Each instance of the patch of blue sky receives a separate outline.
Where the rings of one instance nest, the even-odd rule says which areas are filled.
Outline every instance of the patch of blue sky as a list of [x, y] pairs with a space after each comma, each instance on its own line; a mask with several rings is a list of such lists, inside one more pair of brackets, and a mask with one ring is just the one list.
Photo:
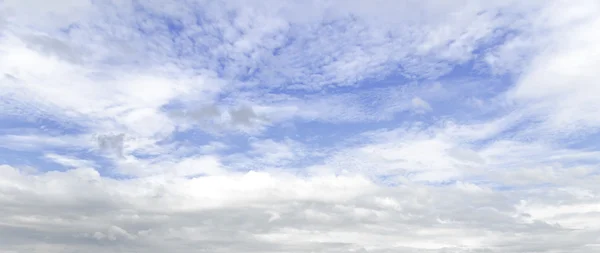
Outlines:
[[168, 138], [160, 141], [156, 144], [163, 145], [176, 144], [178, 143], [184, 145], [196, 145], [198, 146], [205, 145], [217, 140], [221, 140], [228, 137], [225, 136], [219, 137], [206, 132], [198, 128], [193, 128], [181, 131], [176, 131]]
[[[18, 116], [3, 116], [0, 120], [0, 133], [11, 143], [3, 143], [3, 147], [0, 147], [0, 161], [5, 164], [16, 166], [28, 165], [45, 171], [66, 170], [70, 168], [52, 161], [45, 156], [49, 154], [58, 155], [69, 157], [75, 157], [81, 160], [86, 160], [96, 165], [100, 173], [104, 173], [110, 170], [111, 162], [88, 147], [82, 147], [78, 145], [69, 146], [60, 142], [61, 136], [73, 136], [81, 134], [86, 134], [89, 130], [71, 121], [61, 121], [43, 117], [30, 118], [25, 115]], [[94, 146], [91, 142], [89, 146]], [[12, 139], [10, 136], [16, 136]]]
[[[590, 170], [590, 173], [586, 176], [590, 176], [596, 173], [600, 172], [600, 158], [597, 153], [593, 156], [581, 157], [574, 157], [570, 159], [566, 159], [557, 157], [553, 157], [549, 158], [547, 163], [560, 168], [557, 170], [561, 170], [563, 168], [567, 168], [584, 167]], [[583, 149], [579, 151], [586, 152], [594, 152], [596, 151]]]
[[94, 168], [103, 176], [112, 176], [114, 166], [112, 160], [88, 150], [78, 150], [71, 148], [60, 148], [28, 150], [16, 150], [0, 147], [0, 164], [7, 164], [16, 167], [21, 167], [25, 166], [29, 167], [36, 168], [41, 172], [56, 171], [64, 171], [75, 168], [78, 166], [73, 166], [52, 160], [51, 156], [56, 155], [68, 158], [72, 158], [82, 162], [82, 163]]
[[449, 180], [437, 181], [432, 181], [424, 182], [423, 184], [435, 187], [445, 187], [449, 186], [454, 185], [459, 181], [455, 179], [447, 179]]
[[38, 165], [46, 165], [51, 166], [50, 170], [55, 169], [53, 170], [64, 169], [60, 165], [50, 162], [43, 158], [43, 153], [39, 151], [30, 151], [16, 150], [0, 147], [0, 164], [6, 164], [17, 167], [24, 166], [30, 166], [36, 168], [41, 168], [48, 169], [48, 167]]
[[594, 132], [586, 134], [582, 134], [578, 136], [572, 136], [568, 139], [562, 140], [561, 144], [565, 146], [564, 147], [572, 149], [595, 150], [600, 150], [600, 128]]
[[513, 191], [517, 192], [517, 191], [521, 192], [526, 191], [541, 191], [554, 190], [560, 187], [560, 185], [552, 183], [540, 183], [522, 184], [518, 184], [502, 183], [504, 184], [499, 184], [492, 188], [493, 189], [499, 191]]
[[0, 132], [4, 134], [22, 135], [35, 134], [81, 134], [86, 132], [86, 128], [77, 123], [77, 122], [54, 119], [49, 117], [31, 117], [28, 115], [24, 114], [19, 116], [11, 115], [6, 115], [0, 116]]
[[[414, 120], [422, 116], [404, 112], [402, 117], [398, 117], [394, 120], [345, 123], [341, 124], [337, 123], [317, 121], [296, 121], [294, 128], [295, 132], [294, 133], [298, 140], [303, 140], [304, 142], [323, 147], [333, 147], [337, 145], [344, 144], [353, 139], [362, 133], [375, 129], [393, 129], [401, 127], [407, 122], [414, 122]], [[277, 134], [277, 131], [274, 132], [270, 131], [270, 134]]]
[[107, 175], [105, 176], [111, 175], [115, 167], [114, 164], [114, 160], [106, 157], [101, 154], [91, 150], [68, 150], [54, 149], [52, 150], [55, 154], [62, 155], [69, 157], [75, 157], [82, 160], [91, 162], [94, 168], [102, 175]]
[[402, 183], [397, 180], [397, 175], [378, 175], [375, 177], [375, 181], [377, 181], [381, 186], [385, 187], [389, 187], [393, 188], [402, 185]]

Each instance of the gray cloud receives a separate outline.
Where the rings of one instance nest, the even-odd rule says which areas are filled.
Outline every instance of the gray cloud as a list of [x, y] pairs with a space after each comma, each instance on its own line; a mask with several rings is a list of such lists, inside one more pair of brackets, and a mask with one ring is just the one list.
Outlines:
[[242, 106], [225, 108], [215, 105], [207, 105], [201, 107], [189, 109], [178, 109], [168, 111], [168, 115], [172, 118], [186, 123], [198, 125], [202, 129], [210, 132], [235, 131], [239, 130], [250, 131], [257, 128], [260, 128], [267, 118], [257, 114], [252, 106]]
[[221, 109], [215, 105], [208, 105], [199, 108], [186, 110], [181, 109], [168, 111], [170, 116], [176, 118], [185, 118], [197, 121], [213, 120], [214, 119], [221, 116]]
[[98, 147], [102, 152], [119, 157], [123, 157], [124, 139], [125, 135], [123, 133], [119, 134], [102, 134], [97, 137], [97, 143]]
[[250, 126], [254, 124], [255, 120], [259, 119], [258, 115], [255, 112], [252, 107], [247, 106], [243, 106], [238, 108], [233, 108], [228, 111], [230, 118], [232, 123], [237, 125]]
[[[409, 187], [375, 188], [349, 179], [317, 178], [309, 179], [275, 178], [276, 187], [282, 194], [258, 190], [266, 174], [258, 175], [251, 181], [221, 181], [217, 178], [168, 182], [158, 182], [148, 179], [115, 180], [101, 177], [90, 168], [37, 176], [17, 175], [12, 168], [2, 167], [5, 176], [0, 182], [0, 196], [12, 196], [12, 199], [0, 198], [0, 236], [4, 250], [39, 252], [67, 252], [81, 250], [89, 252], [103, 252], [110, 250], [160, 252], [171, 250], [178, 252], [394, 252], [491, 252], [495, 253], [556, 252], [555, 249], [566, 249], [570, 252], [584, 252], [589, 249], [586, 244], [598, 243], [595, 229], [577, 230], [541, 220], [526, 221], [530, 216], [517, 209], [520, 199], [532, 197], [526, 191], [496, 192], [485, 188], [474, 190], [457, 185], [439, 187], [413, 185]], [[197, 194], [186, 197], [177, 193], [182, 185], [193, 187], [215, 183], [222, 184], [221, 199], [204, 199]], [[553, 190], [539, 196], [547, 200], [571, 202], [577, 199], [568, 196], [556, 197]], [[293, 195], [302, 194], [301, 183], [328, 191], [316, 191], [299, 199]], [[335, 184], [349, 184], [351, 193]], [[153, 193], [161, 188], [164, 193], [157, 199]], [[323, 195], [331, 196], [331, 200], [322, 199]], [[6, 182], [12, 182], [17, 188], [8, 186]], [[54, 185], [55, 180], [60, 180], [62, 185]], [[248, 190], [237, 192], [228, 189]]]
[[78, 63], [82, 62], [82, 58], [83, 52], [77, 50], [66, 42], [49, 36], [41, 35], [32, 35], [30, 34], [21, 36], [22, 39], [27, 43], [29, 47], [42, 53], [54, 56], [64, 60], [70, 61], [74, 63]]
[[4, 78], [11, 81], [19, 81], [17, 80], [19, 79], [14, 76], [10, 74], [6, 73], [4, 73]]

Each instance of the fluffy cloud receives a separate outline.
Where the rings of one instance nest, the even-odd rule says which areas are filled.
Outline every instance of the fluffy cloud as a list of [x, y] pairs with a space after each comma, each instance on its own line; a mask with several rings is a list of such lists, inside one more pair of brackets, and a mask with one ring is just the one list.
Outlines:
[[0, 252], [355, 252], [515, 252], [595, 252], [600, 244], [599, 188], [600, 154], [597, 143], [600, 128], [598, 90], [600, 6], [597, 1], [511, 1], [499, 3], [480, 1], [288, 1], [52, 1], [8, 1], [0, 3]]

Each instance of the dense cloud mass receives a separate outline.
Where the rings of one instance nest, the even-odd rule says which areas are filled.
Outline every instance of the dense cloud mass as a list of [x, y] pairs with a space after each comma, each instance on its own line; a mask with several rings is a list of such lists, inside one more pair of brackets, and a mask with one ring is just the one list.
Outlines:
[[600, 71], [600, 2], [595, 0], [505, 1], [423, 1], [393, 0], [361, 1], [187, 0], [165, 1], [74, 1], [6, 0], [0, 2], [0, 253], [139, 252], [263, 252], [550, 253], [587, 253], [600, 251]]

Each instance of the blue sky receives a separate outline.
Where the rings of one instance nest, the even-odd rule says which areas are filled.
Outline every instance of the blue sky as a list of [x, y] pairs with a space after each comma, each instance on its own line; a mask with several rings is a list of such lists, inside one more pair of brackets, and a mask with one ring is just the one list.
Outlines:
[[10, 207], [0, 212], [0, 252], [165, 252], [196, 252], [199, 248], [214, 252], [590, 252], [600, 246], [600, 206], [598, 202], [600, 111], [599, 92], [600, 46], [600, 5], [595, 1], [419, 1], [215, 1], [73, 1], [7, 0], [0, 2], [0, 206]]

